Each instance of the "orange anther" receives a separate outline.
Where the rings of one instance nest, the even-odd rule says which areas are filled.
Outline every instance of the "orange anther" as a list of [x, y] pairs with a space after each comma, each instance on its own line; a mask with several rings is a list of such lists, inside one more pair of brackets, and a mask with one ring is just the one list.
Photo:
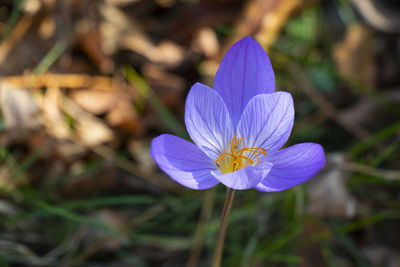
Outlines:
[[[223, 173], [232, 172], [240, 169], [244, 167], [249, 166], [242, 161], [245, 160], [249, 163], [247, 164], [253, 165], [254, 161], [248, 156], [244, 156], [243, 153], [247, 151], [257, 159], [257, 165], [261, 164], [260, 163], [260, 157], [256, 154], [261, 154], [266, 156], [266, 150], [263, 148], [254, 148], [244, 147], [238, 150], [237, 149], [238, 144], [244, 142], [244, 138], [242, 137], [236, 140], [236, 136], [233, 136], [230, 146], [231, 153], [226, 153], [228, 152], [221, 153], [215, 162], [218, 167]], [[221, 162], [224, 156], [232, 157], [232, 161]]]

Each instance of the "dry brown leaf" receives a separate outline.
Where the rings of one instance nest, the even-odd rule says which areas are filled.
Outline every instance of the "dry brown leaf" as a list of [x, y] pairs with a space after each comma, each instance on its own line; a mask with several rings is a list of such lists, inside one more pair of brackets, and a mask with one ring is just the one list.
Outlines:
[[196, 35], [194, 39], [192, 44], [194, 51], [203, 54], [207, 57], [213, 57], [217, 55], [220, 49], [218, 40], [216, 34], [211, 28], [205, 27], [199, 30]]
[[40, 76], [30, 75], [4, 76], [2, 79], [15, 86], [34, 88], [45, 87], [49, 87], [56, 86], [62, 88], [76, 89], [85, 88], [89, 88], [99, 90], [112, 90], [114, 87], [112, 78], [104, 76], [91, 76], [83, 74], [57, 74], [47, 73]]
[[116, 106], [119, 98], [118, 93], [113, 91], [97, 90], [76, 90], [71, 92], [71, 96], [72, 100], [76, 102], [79, 106], [83, 108], [87, 111], [91, 113], [96, 115], [103, 114], [109, 111]]
[[40, 0], [31, 0], [29, 1], [24, 1], [22, 7], [25, 12], [31, 15], [35, 13], [41, 8], [42, 4]]
[[[267, 25], [265, 21], [267, 19], [271, 20], [271, 17], [278, 16], [276, 12], [278, 5], [283, 5], [285, 1], [279, 1], [275, 0], [271, 1], [255, 0], [251, 0], [253, 1], [248, 1], [246, 7], [245, 7], [243, 16], [237, 22], [235, 26], [235, 35], [234, 40], [230, 40], [230, 44], [236, 41], [247, 35], [250, 35], [259, 32], [257, 39], [263, 41], [266, 37], [266, 35], [271, 35], [271, 26], [276, 28], [277, 24]], [[292, 4], [298, 2], [298, 0], [289, 0], [290, 3], [285, 5], [289, 7]], [[265, 42], [261, 42], [262, 45], [265, 46]]]
[[102, 37], [99, 27], [95, 24], [85, 20], [84, 20], [77, 24], [78, 40], [79, 44], [82, 48], [82, 49], [90, 59], [97, 67], [102, 73], [110, 73], [114, 70], [114, 65], [110, 58], [106, 55], [101, 45], [101, 41]]
[[53, 36], [55, 32], [56, 24], [54, 17], [50, 16], [46, 16], [41, 22], [39, 27], [38, 32], [41, 38], [46, 39], [48, 39]]
[[18, 87], [15, 87], [3, 81], [0, 81], [0, 107], [1, 107], [4, 119], [4, 126], [7, 133], [7, 139], [12, 140], [20, 140], [28, 136], [30, 131], [38, 128], [39, 124], [37, 116], [39, 111], [39, 108], [32, 95], [29, 91]]
[[253, 0], [248, 2], [244, 10], [244, 14], [240, 18], [235, 26], [235, 35], [227, 42], [222, 50], [223, 53], [236, 42], [245, 36], [256, 34], [257, 41], [267, 50], [276, 40], [286, 22], [294, 10], [300, 7], [304, 2], [304, 0], [280, 0], [282, 1], [274, 0], [270, 1], [258, 0]]
[[15, 45], [15, 44], [21, 40], [31, 25], [32, 25], [33, 19], [31, 16], [26, 16], [22, 17], [14, 28], [9, 37], [0, 44], [0, 64], [3, 64], [6, 58], [11, 50]]
[[205, 60], [200, 64], [199, 69], [200, 67], [200, 73], [201, 73], [203, 77], [203, 81], [202, 82], [207, 85], [212, 85], [216, 73], [219, 67], [219, 62], [218, 62], [215, 60]]
[[275, 42], [279, 35], [283, 27], [289, 18], [293, 11], [301, 6], [305, 2], [302, 0], [282, 0], [277, 2], [277, 4], [273, 11], [274, 12], [269, 12], [265, 14], [262, 19], [262, 25], [260, 30], [256, 37], [257, 39], [264, 48], [267, 49]]
[[162, 41], [156, 48], [153, 52], [155, 53], [153, 54], [148, 54], [149, 59], [154, 62], [157, 63], [163, 64], [167, 66], [175, 66], [182, 62], [184, 58], [185, 54], [185, 50], [184, 47], [180, 46], [173, 42], [169, 41]]
[[69, 140], [64, 140], [66, 141], [61, 141], [57, 142], [55, 150], [56, 150], [57, 154], [59, 154], [61, 158], [65, 159], [74, 160], [81, 157], [87, 152], [86, 148], [76, 143]]
[[111, 129], [99, 119], [93, 116], [89, 113], [85, 111], [76, 104], [70, 99], [64, 96], [62, 103], [62, 110], [74, 119], [75, 123], [76, 137], [78, 141], [85, 145], [89, 147], [99, 145], [103, 143], [113, 141], [114, 135]]
[[347, 29], [346, 35], [343, 41], [335, 46], [333, 52], [334, 59], [340, 74], [348, 78], [355, 79], [362, 82], [367, 85], [372, 86], [374, 85], [376, 69], [375, 68], [374, 54], [372, 44], [373, 34], [369, 28], [359, 24], [352, 24]]
[[106, 119], [109, 124], [113, 126], [117, 126], [122, 129], [136, 136], [139, 136], [143, 134], [145, 130], [145, 126], [137, 113], [133, 107], [130, 101], [124, 100], [120, 100], [114, 108], [107, 114]]
[[119, 6], [125, 6], [139, 1], [141, 0], [106, 0], [106, 2], [112, 5]]
[[41, 121], [46, 128], [49, 133], [57, 138], [62, 139], [70, 138], [72, 133], [71, 130], [65, 121], [62, 113], [60, 108], [61, 108], [60, 104], [62, 100], [62, 95], [60, 89], [57, 87], [48, 87], [43, 97], [39, 98], [40, 102], [39, 102], [41, 110]]
[[[141, 135], [145, 129], [144, 125], [138, 115], [132, 104], [132, 100], [135, 96], [135, 90], [131, 87], [126, 87], [122, 86], [113, 86], [112, 90], [98, 90], [94, 89], [84, 90], [75, 90], [70, 93], [72, 100], [89, 113], [96, 115], [106, 114], [106, 120], [110, 125], [118, 127], [137, 136]], [[124, 91], [120, 88], [126, 89]]]
[[175, 66], [179, 64], [183, 61], [185, 53], [184, 48], [170, 41], [162, 41], [157, 47], [140, 27], [140, 23], [132, 18], [128, 18], [122, 11], [114, 6], [108, 5], [102, 5], [100, 9], [101, 13], [105, 19], [100, 28], [101, 33], [103, 37], [103, 50], [110, 54], [118, 48], [128, 49], [142, 55], [152, 62], [169, 66]]

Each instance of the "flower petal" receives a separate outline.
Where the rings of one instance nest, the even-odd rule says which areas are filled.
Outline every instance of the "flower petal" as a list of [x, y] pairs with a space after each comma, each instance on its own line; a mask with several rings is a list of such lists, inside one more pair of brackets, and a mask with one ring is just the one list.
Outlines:
[[185, 113], [185, 124], [190, 136], [195, 143], [213, 160], [217, 159], [219, 155], [227, 149], [234, 133], [229, 114], [221, 96], [214, 90], [200, 83], [196, 83], [191, 89], [186, 100]]
[[321, 170], [325, 163], [325, 158], [324, 151], [321, 145], [313, 143], [301, 143], [276, 152], [267, 159], [273, 164], [273, 167], [268, 175], [261, 183], [256, 186], [256, 189], [263, 192], [272, 192], [285, 190], [302, 183], [313, 177], [317, 172]]
[[239, 122], [237, 132], [240, 137], [244, 137], [246, 147], [262, 148], [266, 149], [267, 155], [272, 152], [280, 148], [287, 140], [293, 127], [294, 115], [294, 107], [292, 98], [290, 94], [286, 92], [278, 92], [270, 94], [264, 94], [258, 95], [251, 99], [244, 111]]
[[239, 41], [230, 48], [224, 57], [216, 74], [214, 82], [214, 89], [221, 95], [225, 102], [230, 113], [234, 125], [237, 125], [241, 115], [248, 101], [256, 95], [261, 94], [271, 93], [275, 91], [275, 78], [271, 63], [266, 53], [259, 43], [252, 38], [248, 36]]
[[253, 188], [263, 180], [272, 168], [272, 164], [270, 163], [265, 165], [264, 163], [263, 168], [250, 166], [239, 170], [234, 172], [223, 174], [218, 170], [216, 171], [212, 171], [213, 176], [226, 186], [233, 189], [242, 190]]
[[219, 183], [211, 174], [211, 170], [215, 170], [215, 166], [212, 160], [211, 160], [194, 144], [175, 136], [167, 134], [162, 135], [157, 137], [152, 141], [150, 154], [159, 167], [174, 180], [184, 186], [193, 189], [201, 190], [210, 188]]

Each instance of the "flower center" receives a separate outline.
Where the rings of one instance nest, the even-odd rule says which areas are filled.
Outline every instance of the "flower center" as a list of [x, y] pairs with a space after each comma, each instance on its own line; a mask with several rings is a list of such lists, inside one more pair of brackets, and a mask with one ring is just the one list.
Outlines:
[[258, 166], [260, 163], [260, 158], [258, 154], [263, 154], [261, 155], [266, 156], [266, 150], [263, 148], [256, 148], [244, 147], [238, 150], [238, 145], [243, 142], [244, 138], [243, 137], [237, 140], [236, 141], [236, 136], [233, 136], [230, 147], [230, 153], [221, 153], [215, 162], [220, 171], [225, 174], [226, 173], [233, 172], [248, 166], [254, 164], [254, 157]]

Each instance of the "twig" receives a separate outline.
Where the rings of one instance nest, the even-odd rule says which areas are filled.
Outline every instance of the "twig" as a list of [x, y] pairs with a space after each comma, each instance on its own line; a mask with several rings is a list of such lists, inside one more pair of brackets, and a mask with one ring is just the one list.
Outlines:
[[13, 85], [23, 88], [53, 87], [55, 83], [56, 85], [61, 88], [77, 89], [80, 88], [91, 88], [95, 87], [96, 89], [111, 90], [113, 87], [114, 82], [112, 78], [105, 76], [93, 76], [81, 74], [55, 74], [47, 73], [39, 76], [33, 75], [11, 76], [6, 76], [2, 77], [3, 80]]
[[288, 69], [290, 74], [294, 77], [298, 84], [300, 89], [305, 93], [324, 114], [339, 125], [344, 129], [359, 139], [363, 140], [370, 137], [370, 133], [364, 128], [355, 122], [350, 122], [340, 116], [340, 112], [325, 98], [323, 94], [318, 91], [309, 81], [307, 77], [299, 65], [293, 62], [294, 63], [290, 64]]
[[31, 25], [33, 20], [32, 16], [26, 15], [22, 17], [13, 30], [9, 37], [2, 42], [0, 46], [0, 65], [2, 65], [7, 56], [10, 51], [23, 37]]
[[375, 168], [357, 163], [351, 162], [346, 162], [344, 163], [339, 165], [338, 167], [343, 170], [360, 173], [382, 178], [388, 180], [399, 180], [400, 178], [400, 171], [394, 170], [387, 170]]

